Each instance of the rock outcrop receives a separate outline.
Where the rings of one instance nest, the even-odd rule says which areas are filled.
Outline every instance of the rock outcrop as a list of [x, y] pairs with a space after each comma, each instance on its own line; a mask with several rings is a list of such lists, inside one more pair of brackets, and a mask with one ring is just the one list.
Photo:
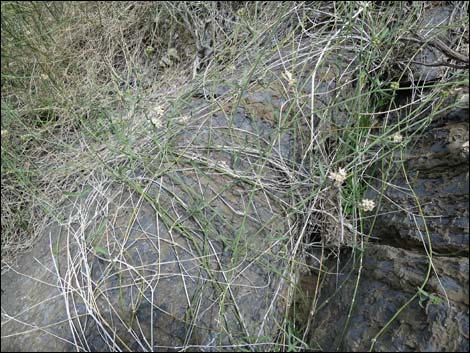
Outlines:
[[[375, 351], [469, 351], [469, 341], [469, 120], [468, 86], [463, 86], [446, 100], [447, 107], [455, 107], [438, 114], [433, 114], [438, 108], [430, 105], [420, 110], [420, 120], [432, 115], [432, 121], [428, 121], [423, 132], [421, 124], [408, 128], [407, 133], [413, 136], [404, 153], [396, 152], [393, 157], [392, 178], [385, 183], [375, 182], [365, 195], [367, 199], [381, 200], [371, 232], [372, 237], [366, 246], [363, 254], [353, 248], [325, 264], [334, 274], [324, 277], [317, 311], [310, 317], [312, 328], [309, 334], [312, 347], [320, 347], [324, 350], [367, 351], [371, 348]], [[449, 57], [464, 56], [448, 51], [441, 43], [451, 42], [445, 28], [454, 21], [454, 8], [441, 4], [424, 11], [419, 21], [419, 29], [415, 34], [432, 45], [424, 46], [418, 51], [411, 68], [412, 75], [400, 83], [407, 85], [431, 83], [446, 77], [449, 67], [445, 63]], [[407, 115], [392, 113], [388, 115], [389, 125], [417, 118], [413, 113], [415, 105], [405, 94], [396, 96], [396, 107], [405, 107], [408, 103]], [[402, 162], [407, 175], [403, 175]], [[314, 274], [311, 281], [318, 279]], [[429, 255], [432, 246], [432, 260]]]
[[[350, 254], [341, 259], [342, 266], [339, 274], [326, 279], [320, 303], [329, 300], [313, 317], [312, 341], [320, 345], [325, 350], [366, 351], [371, 347], [373, 339], [395, 314], [417, 293], [416, 297], [396, 318], [378, 338], [373, 348], [378, 351], [469, 351], [469, 179], [468, 148], [469, 122], [468, 93], [462, 91], [458, 98], [460, 107], [435, 117], [425, 131], [411, 143], [412, 148], [404, 156], [409, 186], [403, 174], [399, 173], [387, 185], [381, 208], [372, 232], [376, 239], [365, 250], [357, 292], [354, 296], [359, 265]], [[430, 260], [427, 254], [429, 235], [433, 253], [430, 277], [422, 293], [418, 289], [426, 278]], [[369, 198], [379, 200], [379, 191], [384, 185], [379, 184], [365, 194]], [[425, 216], [423, 220], [410, 186], [416, 195]], [[353, 308], [348, 322], [348, 314], [353, 303]], [[333, 271], [337, 264], [331, 263]]]
[[[167, 139], [173, 153], [157, 159], [165, 150], [156, 148], [155, 170], [128, 171], [126, 184], [115, 182], [94, 185], [88, 195], [77, 198], [66, 207], [67, 211], [62, 215], [63, 223], [52, 224], [31, 251], [19, 259], [18, 264], [2, 275], [2, 350], [87, 351], [129, 350], [138, 351], [193, 349], [239, 349], [250, 343], [274, 342], [273, 337], [283, 319], [286, 263], [284, 254], [288, 251], [289, 230], [281, 159], [290, 160], [292, 152], [292, 137], [266, 122], [251, 119], [237, 112], [231, 119], [221, 115], [208, 115], [200, 121], [190, 123]], [[163, 140], [167, 130], [162, 129], [158, 132]]]

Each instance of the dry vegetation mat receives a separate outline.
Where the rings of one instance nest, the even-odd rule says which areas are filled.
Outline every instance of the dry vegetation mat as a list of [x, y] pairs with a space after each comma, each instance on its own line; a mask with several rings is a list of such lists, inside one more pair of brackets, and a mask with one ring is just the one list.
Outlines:
[[[373, 229], [397, 173], [406, 172], [404, 157], [433, 120], [468, 103], [468, 2], [445, 5], [426, 2], [2, 2], [1, 125], [2, 350], [154, 351], [159, 350], [284, 350], [322, 349], [309, 333], [315, 325], [315, 313], [329, 302], [319, 295], [326, 275], [340, 273], [341, 253], [349, 253], [355, 290], [349, 300], [352, 313], [367, 245], [381, 241]], [[433, 264], [432, 240], [424, 231], [422, 246], [426, 271], [412, 300], [440, 301], [424, 289], [431, 275], [440, 277]], [[416, 203], [404, 209], [420, 222], [427, 217], [415, 194]], [[398, 308], [390, 322], [377, 328], [371, 350], [403, 308]], [[308, 295], [300, 284], [303, 275], [315, 273]], [[468, 156], [468, 140], [454, 146]], [[410, 184], [399, 187], [414, 196]]]

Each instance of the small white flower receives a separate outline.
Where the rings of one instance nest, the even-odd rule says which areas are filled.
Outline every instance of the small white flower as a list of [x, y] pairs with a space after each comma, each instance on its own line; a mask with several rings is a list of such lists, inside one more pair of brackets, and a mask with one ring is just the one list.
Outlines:
[[155, 113], [159, 116], [163, 115], [164, 113], [164, 108], [160, 105], [156, 105], [158, 106], [155, 106], [153, 110], [154, 110]]
[[372, 211], [375, 207], [376, 206], [374, 201], [369, 199], [363, 199], [359, 204], [359, 206], [362, 210], [366, 212], [368, 211]]
[[282, 75], [285, 80], [289, 82], [288, 83], [289, 87], [292, 87], [296, 82], [297, 81], [293, 78], [292, 73], [286, 70]]
[[45, 74], [41, 74], [41, 79], [43, 80], [47, 80], [48, 78], [49, 77]]
[[163, 125], [163, 123], [161, 119], [157, 117], [153, 117], [151, 120], [151, 123], [157, 128], [161, 128]]
[[397, 143], [401, 143], [403, 140], [403, 136], [398, 132], [396, 132], [396, 133], [392, 135], [392, 142]]
[[466, 141], [468, 142], [463, 143], [461, 147], [462, 149], [465, 153], [469, 153], [470, 145], [469, 141]]
[[1, 130], [1, 141], [2, 143], [7, 141], [9, 136], [9, 131], [7, 130]]
[[179, 118], [179, 122], [181, 123], [185, 123], [189, 121], [190, 120], [190, 116], [188, 115], [184, 115], [180, 117]]
[[400, 87], [400, 86], [399, 82], [391, 82], [390, 87], [393, 91], [394, 89], [394, 91], [399, 89]]
[[345, 169], [343, 168], [339, 168], [338, 172], [330, 172], [328, 177], [335, 182], [335, 186], [340, 187], [347, 178], [347, 173]]

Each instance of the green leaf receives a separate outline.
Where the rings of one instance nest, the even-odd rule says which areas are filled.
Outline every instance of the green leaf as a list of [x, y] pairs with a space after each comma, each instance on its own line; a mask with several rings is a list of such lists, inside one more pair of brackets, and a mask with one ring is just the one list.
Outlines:
[[418, 288], [419, 298], [419, 305], [423, 308], [424, 308], [423, 303], [426, 303], [424, 302], [429, 301], [430, 304], [440, 304], [442, 301], [442, 299], [433, 293], [429, 293], [424, 290], [420, 288]]
[[100, 246], [95, 246], [94, 249], [97, 253], [107, 256], [109, 256], [109, 255], [108, 251], [104, 248]]
[[102, 219], [98, 228], [94, 233], [89, 236], [88, 241], [89, 241], [93, 244], [99, 241], [100, 238], [104, 231], [108, 220], [106, 216], [105, 218]]
[[92, 189], [92, 187], [90, 186], [86, 186], [83, 191], [71, 192], [64, 192], [64, 196], [71, 197], [78, 197], [87, 195]]

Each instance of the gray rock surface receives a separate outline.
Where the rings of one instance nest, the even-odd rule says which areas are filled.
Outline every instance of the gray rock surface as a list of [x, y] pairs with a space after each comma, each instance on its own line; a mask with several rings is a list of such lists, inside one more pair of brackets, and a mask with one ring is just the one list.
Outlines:
[[417, 25], [419, 29], [416, 33], [420, 38], [420, 43], [423, 47], [417, 54], [414, 59], [414, 63], [411, 65], [413, 74], [413, 80], [420, 81], [430, 81], [442, 77], [447, 67], [440, 65], [435, 65], [440, 62], [446, 62], [446, 55], [436, 47], [432, 45], [432, 41], [438, 39], [448, 43], [447, 38], [453, 38], [447, 34], [448, 25], [452, 24], [453, 7], [449, 6], [436, 6], [428, 9], [421, 15]]
[[[344, 268], [344, 274], [339, 276], [339, 283], [344, 283], [329, 305], [324, 306], [315, 317], [314, 339], [326, 351], [336, 350], [337, 346], [343, 351], [368, 351], [374, 337], [403, 304], [409, 300], [421, 284], [426, 272], [428, 259], [425, 255], [384, 245], [371, 245], [367, 250], [361, 278], [352, 315], [346, 329], [344, 330], [353, 295], [356, 276], [355, 271], [348, 280], [348, 267]], [[433, 261], [441, 283], [434, 274], [425, 290], [444, 299], [440, 303], [434, 304], [429, 301], [423, 301], [420, 306], [419, 297], [406, 308], [377, 341], [374, 351], [468, 351], [468, 265], [468, 258], [437, 258]], [[331, 280], [322, 292], [331, 294], [335, 291], [335, 281]]]
[[[415, 143], [413, 149], [405, 155], [406, 161], [405, 167], [408, 172], [408, 178], [414, 181], [413, 188], [419, 199], [425, 214], [429, 216], [426, 223], [434, 250], [441, 254], [468, 253], [469, 247], [469, 227], [468, 200], [469, 190], [468, 167], [468, 152], [463, 145], [468, 141], [469, 125], [467, 120], [469, 113], [467, 109], [457, 109], [442, 117], [437, 117], [420, 139]], [[397, 204], [385, 203], [382, 212], [387, 213], [379, 218], [374, 232], [378, 235], [383, 242], [388, 242], [402, 248], [422, 248], [422, 237], [425, 233], [424, 224], [420, 217], [407, 217], [400, 208], [417, 212], [416, 203], [406, 191], [407, 187], [405, 179], [401, 177], [393, 181], [394, 187], [387, 188], [385, 195]], [[370, 192], [369, 197], [377, 197], [376, 193]]]
[[283, 254], [288, 250], [288, 219], [285, 215], [284, 191], [277, 180], [284, 178], [280, 160], [292, 158], [292, 139], [266, 122], [256, 121], [238, 113], [232, 119], [222, 116], [210, 116], [185, 128], [171, 138], [173, 154], [159, 161], [154, 171], [133, 171], [127, 185], [114, 182], [94, 185], [90, 193], [71, 202], [62, 217], [64, 224], [52, 224], [31, 251], [18, 260], [18, 264], [2, 275], [2, 350], [88, 351], [127, 350], [138, 351], [191, 349], [214, 350], [223, 346], [226, 350], [241, 349], [247, 343], [273, 342], [279, 324], [283, 319], [282, 299], [286, 284], [282, 277], [286, 267]]
[[[468, 351], [469, 347], [469, 212], [468, 149], [464, 147], [469, 135], [468, 104], [464, 94], [459, 98], [465, 105], [435, 117], [433, 121], [419, 137], [415, 137], [410, 149], [405, 155], [405, 169], [426, 216], [426, 223], [433, 249], [433, 266], [429, 281], [424, 289], [431, 296], [419, 295], [407, 306], [378, 339], [374, 347], [375, 351]], [[387, 188], [381, 209], [372, 233], [376, 239], [365, 250], [362, 271], [349, 323], [347, 319], [354, 293], [359, 265], [357, 252], [354, 257], [349, 253], [340, 259], [341, 266], [339, 275], [328, 276], [322, 289], [321, 308], [315, 315], [311, 332], [312, 342], [318, 343], [324, 350], [367, 351], [371, 346], [372, 340], [379, 331], [416, 292], [426, 277], [429, 260], [423, 244], [427, 242], [426, 229], [416, 206], [415, 200], [402, 173], [398, 173]], [[366, 194], [368, 198], [377, 200], [381, 185], [375, 185], [375, 190], [371, 189]], [[331, 264], [331, 271], [335, 272], [337, 266], [334, 260]]]

